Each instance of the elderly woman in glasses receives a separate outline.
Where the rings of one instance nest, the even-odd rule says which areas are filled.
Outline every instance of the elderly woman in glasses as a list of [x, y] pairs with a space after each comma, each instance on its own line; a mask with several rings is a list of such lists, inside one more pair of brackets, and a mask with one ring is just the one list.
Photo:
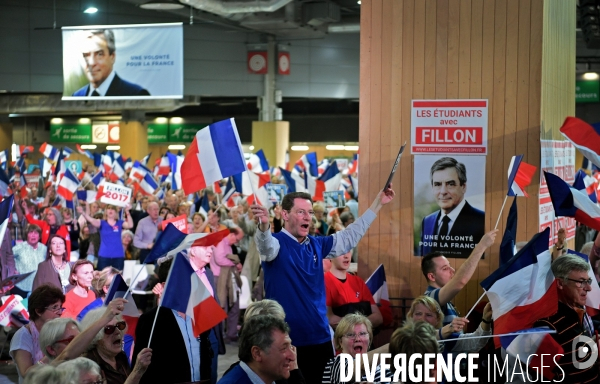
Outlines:
[[[358, 354], [368, 353], [367, 352], [373, 338], [372, 325], [369, 319], [363, 315], [357, 313], [355, 314], [348, 314], [344, 316], [337, 326], [334, 335], [334, 345], [336, 350], [346, 354], [350, 354], [353, 358]], [[350, 384], [355, 381], [345, 382], [340, 381], [340, 354], [330, 360], [325, 367], [322, 384], [339, 384], [343, 383]]]
[[18, 330], [15, 334], [10, 345], [10, 355], [16, 364], [20, 384], [23, 383], [23, 379], [28, 370], [43, 359], [44, 355], [40, 347], [39, 334], [44, 324], [53, 319], [59, 318], [63, 310], [62, 306], [65, 300], [62, 290], [50, 285], [41, 285], [33, 291], [28, 301], [28, 306], [30, 319], [30, 323]]
[[[127, 325], [119, 313], [99, 331], [88, 346], [88, 351], [83, 354], [83, 356], [95, 362], [100, 366], [103, 376], [106, 378], [107, 384], [137, 384], [148, 367], [150, 363], [152, 352], [149, 348], [142, 349], [137, 356], [137, 360], [133, 370], [130, 366], [126, 354], [122, 351], [123, 340]], [[82, 328], [86, 329], [96, 323], [102, 318], [105, 312], [104, 308], [100, 308], [89, 311], [82, 321]]]
[[56, 357], [60, 355], [75, 337], [80, 334], [81, 330], [79, 323], [71, 318], [59, 318], [48, 321], [43, 327], [40, 333], [39, 340], [40, 348], [49, 361], [53, 361]]

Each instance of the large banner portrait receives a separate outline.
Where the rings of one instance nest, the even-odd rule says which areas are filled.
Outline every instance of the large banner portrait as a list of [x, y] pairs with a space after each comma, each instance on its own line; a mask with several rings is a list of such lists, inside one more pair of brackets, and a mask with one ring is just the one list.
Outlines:
[[414, 251], [416, 256], [423, 256], [434, 251], [439, 251], [449, 258], [467, 258], [470, 254], [485, 232], [485, 156], [416, 155], [414, 159]]
[[181, 23], [171, 24], [68, 27], [62, 29], [63, 45], [63, 69], [64, 77], [63, 100], [134, 99], [183, 98], [183, 29]]

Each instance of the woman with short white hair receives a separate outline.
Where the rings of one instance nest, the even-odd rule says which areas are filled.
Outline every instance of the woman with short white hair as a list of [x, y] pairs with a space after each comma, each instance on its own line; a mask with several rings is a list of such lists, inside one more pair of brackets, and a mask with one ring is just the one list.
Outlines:
[[61, 354], [62, 352], [81, 331], [79, 323], [71, 318], [56, 318], [45, 323], [40, 333], [39, 338], [40, 348], [46, 357], [51, 361]]
[[63, 374], [64, 379], [63, 383], [95, 383], [102, 382], [104, 379], [98, 364], [91, 360], [83, 357], [80, 357], [60, 364], [57, 368], [57, 371]]

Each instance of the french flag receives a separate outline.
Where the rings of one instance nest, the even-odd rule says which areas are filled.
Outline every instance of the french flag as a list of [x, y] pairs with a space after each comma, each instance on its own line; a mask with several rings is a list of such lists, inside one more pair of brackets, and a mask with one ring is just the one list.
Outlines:
[[46, 158], [53, 160], [55, 159], [58, 154], [59, 151], [51, 145], [45, 142], [39, 147], [39, 152], [43, 154]]
[[3, 164], [7, 162], [10, 158], [9, 150], [8, 149], [6, 150], [0, 151], [0, 164]]
[[[175, 255], [180, 252], [193, 246], [202, 246], [202, 238], [207, 236], [210, 234], [201, 233], [186, 234], [179, 230], [170, 222], [163, 231], [159, 235], [151, 251], [143, 262], [147, 264], [153, 263], [157, 260], [162, 257]], [[229, 234], [229, 230], [222, 230], [212, 235], [220, 237], [219, 241]]]
[[84, 191], [78, 191], [76, 192], [77, 196], [78, 201], [84, 201], [87, 203], [92, 203], [96, 201], [97, 193], [96, 191], [82, 190]]
[[581, 153], [595, 165], [600, 167], [600, 124], [594, 124], [593, 126], [575, 117], [567, 117], [559, 131], [576, 146], [575, 147], [581, 151]]
[[[116, 298], [123, 298], [128, 301], [124, 306], [122, 313], [123, 318], [128, 325], [126, 335], [129, 335], [132, 342], [135, 338], [135, 332], [140, 314], [136, 305], [129, 287], [123, 279], [120, 273], [114, 276], [104, 302], [104, 306], [108, 306], [111, 301]], [[131, 349], [124, 346], [124, 350], [127, 354]], [[124, 295], [129, 291], [126, 297]], [[124, 341], [127, 345], [127, 340]]]
[[288, 192], [306, 192], [307, 190], [305, 182], [303, 178], [299, 174], [288, 171], [280, 167], [279, 168], [288, 188]]
[[70, 156], [73, 152], [74, 151], [70, 148], [66, 146], [65, 145], [62, 149], [63, 155], [65, 159], [70, 157]]
[[156, 160], [154, 172], [156, 176], [164, 176], [168, 175], [171, 171], [171, 168], [168, 156], [168, 152], [167, 154]]
[[590, 264], [589, 277], [592, 280], [591, 289], [586, 296], [586, 309], [587, 313], [591, 316], [596, 316], [600, 311], [600, 287], [597, 280], [590, 263], [587, 255], [568, 249], [567, 253], [575, 255], [580, 257]]
[[185, 194], [190, 194], [205, 188], [214, 182], [247, 170], [243, 152], [235, 122], [233, 118], [211, 124], [207, 127], [197, 132], [181, 167], [181, 182]]
[[11, 247], [13, 244], [2, 244], [5, 237], [5, 232], [7, 229], [8, 224], [11, 218], [11, 214], [14, 200], [14, 196], [10, 194], [10, 196], [6, 198], [0, 202], [0, 247]]
[[94, 154], [89, 151], [82, 148], [81, 149], [81, 145], [77, 144], [76, 145], [76, 149], [78, 153], [87, 157], [92, 160], [94, 160]]
[[592, 202], [587, 194], [572, 187], [556, 175], [545, 171], [544, 174], [549, 192], [556, 216], [574, 217], [579, 222], [584, 224], [593, 229], [600, 230], [600, 208]]
[[358, 153], [353, 155], [353, 159], [350, 161], [348, 169], [348, 174], [350, 175], [355, 173], [358, 172], [358, 165], [359, 155]]
[[236, 191], [233, 181], [232, 177], [229, 177], [223, 194], [223, 201], [226, 205], [226, 206], [231, 208], [231, 207], [235, 206], [235, 204], [232, 198]]
[[553, 339], [551, 334], [556, 332], [546, 327], [540, 327], [521, 330], [513, 333], [513, 334], [500, 337], [500, 343], [509, 355], [518, 358], [528, 357], [521, 362], [526, 364], [529, 363], [529, 367], [536, 370], [536, 372], [541, 372], [543, 376], [550, 380], [554, 378], [555, 363], [553, 358], [547, 357], [544, 361], [543, 354], [554, 356], [564, 354], [564, 348]]
[[392, 310], [390, 304], [386, 277], [383, 264], [380, 264], [370, 277], [369, 277], [365, 283], [372, 295], [375, 302], [379, 308], [383, 318], [383, 325], [387, 325], [392, 324], [393, 320]]
[[184, 313], [192, 318], [194, 335], [196, 337], [217, 325], [227, 317], [226, 312], [220, 306], [196, 273], [186, 258], [181, 255], [176, 255], [172, 264], [164, 289], [161, 302], [161, 306], [175, 310]]
[[309, 175], [314, 177], [318, 177], [319, 173], [318, 172], [318, 164], [316, 152], [311, 152], [303, 155], [295, 164], [295, 166], [304, 172], [309, 174]]
[[351, 176], [349, 172], [348, 177], [348, 178], [351, 184], [355, 199], [358, 199], [358, 179], [357, 175], [356, 177]]
[[[6, 196], [9, 194], [9, 190], [10, 180], [8, 176], [4, 170], [0, 168], [0, 197]], [[1, 215], [0, 219], [2, 219]]]
[[158, 185], [154, 179], [151, 173], [146, 173], [146, 174], [143, 179], [139, 182], [140, 190], [143, 194], [148, 195], [152, 195], [154, 192], [158, 187]]
[[121, 178], [125, 175], [125, 163], [124, 159], [120, 156], [117, 156], [114, 160], [112, 167], [112, 170], [111, 179], [115, 180]]
[[207, 195], [206, 197], [206, 193], [204, 193], [196, 200], [194, 205], [196, 212], [200, 213], [206, 218], [207, 218], [208, 212], [210, 209], [209, 201]]
[[147, 173], [152, 173], [149, 169], [140, 162], [139, 161], [135, 161], [134, 163], [131, 171], [129, 177], [131, 179], [143, 180]]
[[[507, 262], [501, 266], [480, 284], [486, 292], [488, 298], [493, 308], [494, 334], [502, 334], [532, 327], [536, 320], [553, 315], [558, 309], [558, 295], [554, 276], [550, 268], [551, 264], [551, 255], [548, 249], [550, 228], [546, 228], [543, 232], [536, 234], [529, 243]], [[500, 340], [495, 340], [497, 348]]]
[[15, 146], [15, 148], [16, 154], [15, 152], [16, 157], [20, 157], [25, 155], [29, 153], [34, 151], [34, 150], [33, 146], [18, 145], [20, 146]]
[[102, 165], [104, 168], [104, 172], [107, 174], [111, 173], [114, 161], [114, 159], [112, 151], [106, 151], [106, 153], [102, 155]]
[[97, 188], [100, 184], [104, 179], [104, 173], [102, 169], [99, 169], [97, 173], [91, 178], [90, 182], [96, 186]]
[[73, 196], [76, 192], [79, 185], [79, 181], [75, 175], [74, 175], [70, 169], [67, 169], [64, 175], [60, 181], [57, 188], [57, 194], [65, 198], [65, 200], [73, 200]]
[[248, 170], [258, 173], [264, 172], [269, 170], [269, 164], [266, 158], [262, 149], [260, 149], [255, 153], [251, 155], [249, 159], [247, 164]]
[[315, 182], [315, 190], [312, 195], [314, 200], [319, 201], [323, 201], [323, 192], [330, 191], [335, 191], [340, 189], [342, 175], [338, 168], [335, 159], [327, 168], [323, 173]]
[[250, 171], [245, 171], [242, 175], [242, 194], [248, 196], [246, 200], [249, 205], [254, 204], [262, 205], [266, 207], [269, 206], [269, 199], [268, 192], [266, 187], [271, 181], [269, 172], [257, 173]]
[[536, 167], [522, 161], [523, 155], [512, 156], [508, 171], [508, 181], [509, 189], [507, 195], [510, 196], [522, 196], [529, 197], [524, 188], [530, 184], [535, 173]]
[[142, 159], [141, 162], [144, 166], [148, 166], [147, 165], [151, 156], [152, 152], [151, 152]]
[[174, 190], [181, 189], [182, 181], [181, 168], [185, 157], [181, 156], [175, 155], [171, 153], [167, 153], [170, 165], [172, 178], [171, 181], [171, 188]]
[[597, 197], [596, 191], [598, 186], [597, 180], [593, 177], [588, 175], [581, 169], [575, 174], [575, 179], [572, 186], [576, 189], [580, 191], [584, 191], [589, 197], [592, 202], [596, 203], [598, 202]]

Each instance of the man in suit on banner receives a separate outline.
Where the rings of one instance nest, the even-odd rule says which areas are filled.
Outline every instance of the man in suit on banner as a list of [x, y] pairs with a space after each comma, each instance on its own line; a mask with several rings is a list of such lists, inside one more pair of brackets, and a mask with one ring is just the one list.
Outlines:
[[475, 246], [484, 234], [485, 224], [485, 213], [471, 206], [464, 198], [467, 188], [467, 178], [465, 165], [450, 157], [444, 157], [437, 160], [431, 167], [430, 176], [432, 191], [440, 210], [429, 215], [424, 218], [422, 224], [420, 246], [420, 255], [423, 256], [433, 251], [440, 251], [449, 257], [467, 258]]
[[149, 92], [140, 86], [124, 80], [117, 75], [113, 68], [116, 58], [114, 34], [112, 30], [106, 29], [102, 30], [94, 30], [86, 31], [86, 37], [83, 39], [81, 47], [83, 58], [84, 72], [90, 83], [73, 93], [73, 96], [150, 96]]

